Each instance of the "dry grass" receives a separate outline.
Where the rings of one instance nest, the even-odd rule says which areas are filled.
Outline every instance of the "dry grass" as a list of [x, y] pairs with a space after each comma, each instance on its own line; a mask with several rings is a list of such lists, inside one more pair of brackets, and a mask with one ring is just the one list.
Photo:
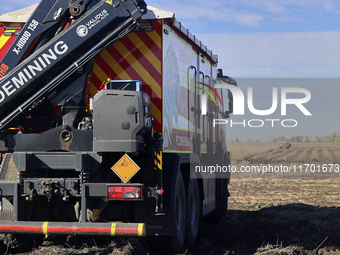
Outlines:
[[42, 245], [37, 248], [32, 248], [32, 251], [27, 251], [28, 247], [25, 247], [22, 245], [14, 250], [10, 249], [7, 254], [33, 255], [67, 255], [76, 254], [99, 255], [111, 255], [122, 254], [127, 255], [138, 254], [145, 255], [151, 252], [145, 243], [145, 240], [139, 238], [115, 237], [117, 238], [99, 237], [92, 238], [90, 237], [74, 237], [74, 236], [67, 238], [60, 236], [57, 237], [49, 236], [47, 240], [44, 241]]
[[227, 147], [231, 154], [231, 158], [233, 159], [240, 160], [252, 155], [260, 153], [268, 152], [268, 151], [279, 148], [279, 143], [229, 143]]
[[[231, 158], [235, 160], [237, 160], [246, 159], [247, 157], [268, 152], [279, 149], [280, 143], [260, 143], [252, 142], [254, 143], [241, 142], [237, 143], [235, 142], [233, 143], [228, 143], [227, 146], [229, 152], [230, 150], [231, 154]], [[291, 143], [293, 149], [320, 148], [325, 148], [334, 149], [336, 150], [340, 148], [340, 143], [318, 143], [315, 142], [311, 143]]]
[[328, 179], [284, 179], [258, 178], [256, 179], [232, 179], [229, 188], [231, 195], [229, 199], [229, 209], [246, 210], [257, 210], [266, 207], [299, 203], [317, 207], [340, 207], [340, 196], [337, 188], [340, 186], [340, 178]]

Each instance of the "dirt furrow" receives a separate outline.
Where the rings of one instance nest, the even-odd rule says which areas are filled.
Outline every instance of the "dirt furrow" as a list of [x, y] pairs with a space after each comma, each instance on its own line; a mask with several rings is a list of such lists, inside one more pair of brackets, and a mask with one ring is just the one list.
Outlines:
[[309, 154], [307, 158], [306, 159], [306, 163], [315, 163], [320, 162], [321, 164], [321, 158], [320, 156], [323, 149], [324, 148], [311, 148], [313, 149], [309, 149]]
[[337, 148], [329, 148], [327, 149], [328, 151], [331, 155], [331, 162], [329, 162], [327, 163], [334, 164], [340, 164], [340, 150]]
[[281, 153], [280, 149], [276, 149], [274, 150], [270, 150], [270, 151], [258, 154], [246, 157], [245, 160], [252, 162], [263, 162], [267, 161], [268, 157], [270, 159], [272, 157]]
[[296, 156], [302, 153], [304, 149], [296, 148], [292, 149], [290, 149], [285, 151], [281, 156], [282, 158], [281, 157], [280, 161], [275, 161], [275, 163], [279, 163], [283, 162], [290, 163], [295, 161], [293, 160], [297, 157]]
[[332, 156], [328, 150], [327, 148], [323, 147], [320, 153], [319, 157], [321, 162], [330, 162], [332, 160]]
[[300, 150], [292, 157], [290, 158], [290, 162], [299, 163], [304, 163], [310, 159], [313, 149], [311, 148], [309, 149], [303, 149], [302, 151]]

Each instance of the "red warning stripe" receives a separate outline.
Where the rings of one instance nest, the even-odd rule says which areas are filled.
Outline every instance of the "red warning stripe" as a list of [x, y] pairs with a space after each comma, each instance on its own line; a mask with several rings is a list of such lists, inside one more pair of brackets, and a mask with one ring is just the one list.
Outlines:
[[24, 231], [29, 232], [27, 231], [33, 232], [31, 231], [37, 232], [41, 232], [43, 231], [43, 227], [41, 226], [0, 226], [0, 230], [9, 231]]
[[[111, 228], [109, 227], [74, 227], [76, 226], [68, 227], [61, 227], [47, 226], [47, 229], [46, 227], [48, 233], [55, 232], [63, 232], [74, 233], [78, 232], [87, 233], [94, 233], [98, 232], [103, 233], [111, 233]], [[32, 232], [43, 232], [43, 226], [0, 226], [0, 230], [5, 231], [13, 231]], [[115, 233], [138, 233], [138, 228], [115, 228]]]

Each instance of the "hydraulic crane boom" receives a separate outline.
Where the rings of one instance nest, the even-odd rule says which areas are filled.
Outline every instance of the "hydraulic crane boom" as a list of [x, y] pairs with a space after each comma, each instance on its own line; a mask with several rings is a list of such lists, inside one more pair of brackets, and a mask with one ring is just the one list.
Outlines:
[[[100, 52], [106, 46], [123, 37], [135, 28], [138, 20], [146, 11], [146, 5], [143, 1], [129, 0], [112, 2], [111, 0], [103, 1], [96, 0], [78, 1], [72, 0], [68, 1], [62, 0], [55, 1], [43, 0], [24, 27], [1, 62], [0, 66], [6, 71], [6, 75], [0, 80], [0, 129], [2, 129], [21, 113], [28, 109], [34, 108], [36, 104], [46, 97], [53, 98], [53, 89], [60, 84], [68, 77], [75, 72]], [[71, 16], [75, 19], [65, 28]], [[113, 29], [109, 36], [105, 35]]]

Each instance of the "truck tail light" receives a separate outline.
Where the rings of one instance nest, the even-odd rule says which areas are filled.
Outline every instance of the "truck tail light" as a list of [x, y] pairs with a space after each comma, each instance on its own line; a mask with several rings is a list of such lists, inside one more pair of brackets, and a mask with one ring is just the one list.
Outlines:
[[108, 189], [108, 196], [107, 194], [108, 199], [141, 199], [141, 186], [109, 186]]

